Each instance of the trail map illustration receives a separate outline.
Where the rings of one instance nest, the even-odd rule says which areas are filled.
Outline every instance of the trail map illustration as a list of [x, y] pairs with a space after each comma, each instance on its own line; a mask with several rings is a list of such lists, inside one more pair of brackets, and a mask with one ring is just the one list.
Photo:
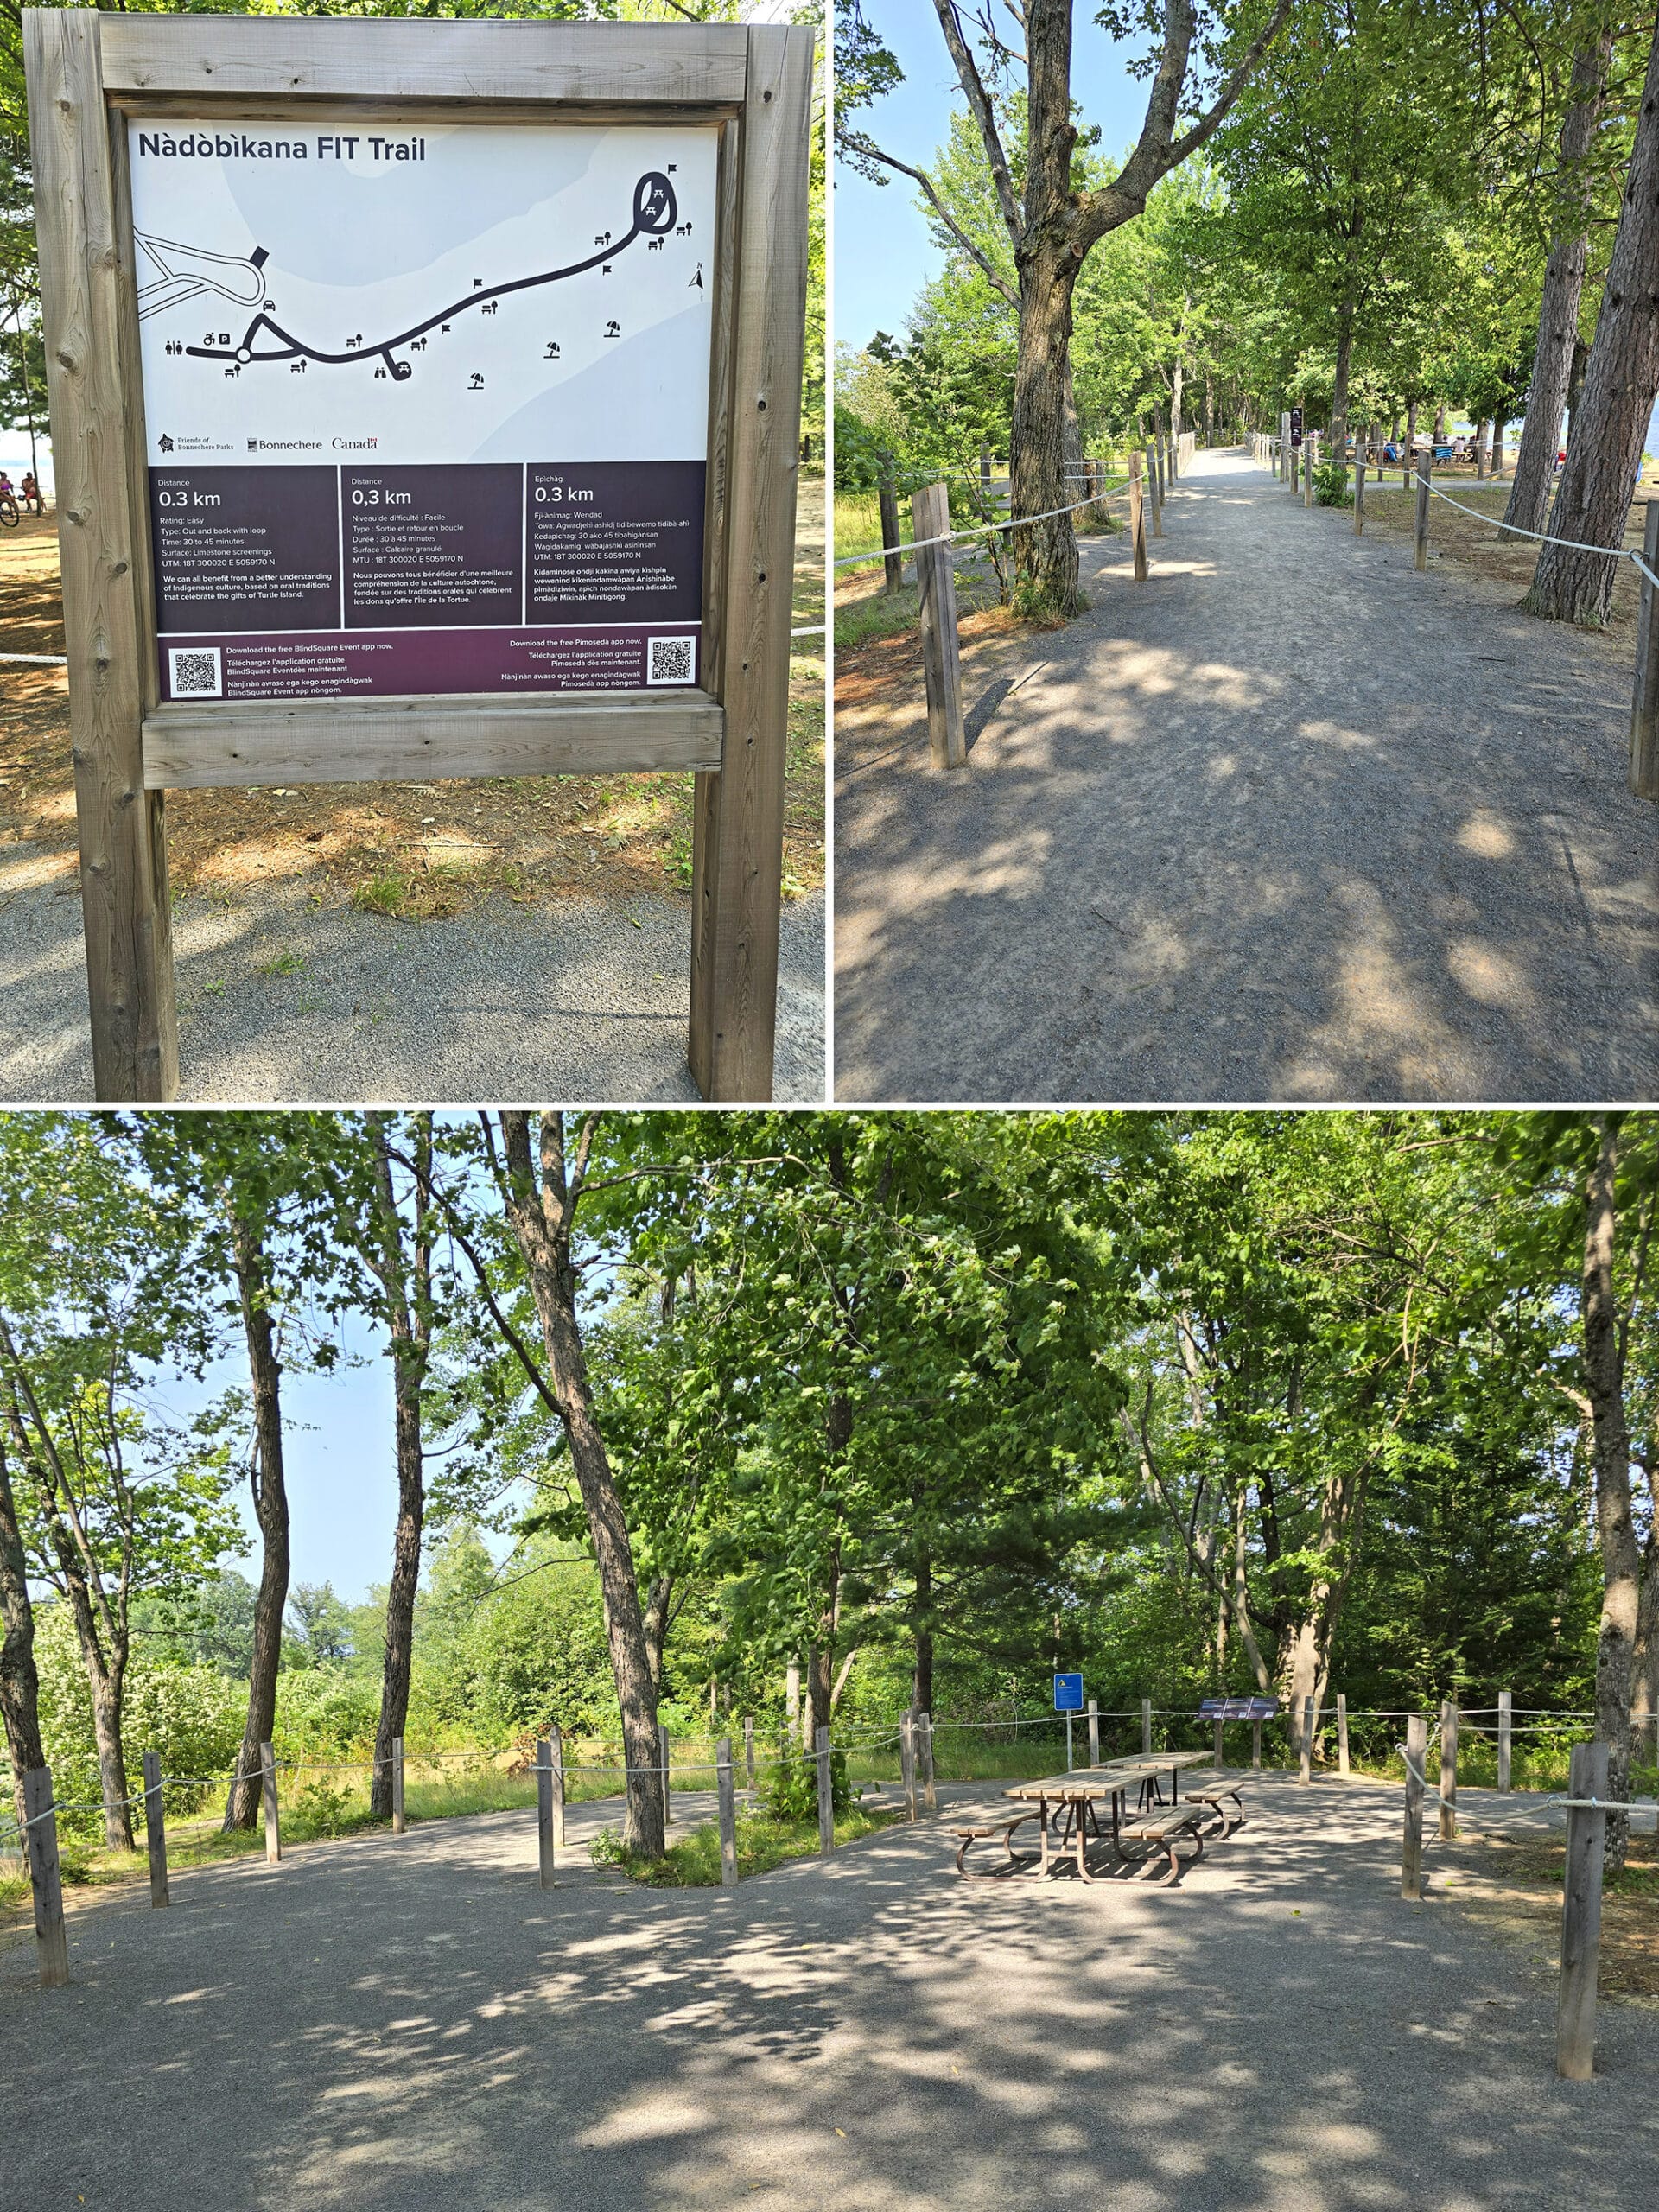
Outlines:
[[716, 137], [708, 126], [459, 124], [394, 135], [321, 112], [296, 125], [130, 122], [136, 273], [164, 698], [194, 699], [532, 689], [614, 690], [696, 683], [699, 668]]

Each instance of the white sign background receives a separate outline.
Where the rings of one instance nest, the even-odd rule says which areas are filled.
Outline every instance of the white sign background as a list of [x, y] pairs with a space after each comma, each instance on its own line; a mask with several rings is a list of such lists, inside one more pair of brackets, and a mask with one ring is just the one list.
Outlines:
[[[151, 463], [266, 465], [696, 460], [706, 458], [717, 139], [709, 125], [401, 124], [340, 110], [264, 123], [129, 121], [148, 458]], [[465, 304], [473, 293], [584, 261], [630, 232], [639, 180], [652, 170], [667, 175], [677, 201], [675, 223], [655, 247], [642, 235], [592, 269], [499, 297], [493, 312]], [[178, 348], [208, 345], [276, 353], [284, 341], [250, 324], [263, 312], [307, 348], [362, 355], [344, 362], [204, 359]], [[453, 305], [422, 348], [393, 347], [411, 373], [398, 382], [376, 347]], [[305, 157], [263, 158], [243, 150], [243, 140], [305, 146]], [[235, 145], [223, 157], [162, 151], [201, 137]], [[420, 143], [425, 158], [397, 160], [388, 149]]]

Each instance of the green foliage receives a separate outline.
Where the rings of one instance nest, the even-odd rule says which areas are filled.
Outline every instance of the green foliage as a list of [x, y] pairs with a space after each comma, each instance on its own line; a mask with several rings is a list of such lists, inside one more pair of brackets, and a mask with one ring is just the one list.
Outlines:
[[1318, 505], [1327, 507], [1351, 508], [1354, 503], [1354, 496], [1349, 483], [1350, 472], [1346, 467], [1334, 461], [1326, 461], [1317, 464], [1313, 474], [1313, 497]]
[[[785, 1747], [766, 1783], [762, 1800], [769, 1815], [781, 1823], [817, 1819], [817, 1763]], [[831, 1808], [838, 1815], [845, 1811], [852, 1801], [846, 1751], [832, 1748], [830, 1758]]]

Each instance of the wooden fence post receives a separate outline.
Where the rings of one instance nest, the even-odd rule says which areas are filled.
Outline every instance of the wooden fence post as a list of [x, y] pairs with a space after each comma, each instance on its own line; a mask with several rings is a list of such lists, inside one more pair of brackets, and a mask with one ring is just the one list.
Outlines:
[[1150, 1698], [1143, 1698], [1141, 1703], [1142, 1757], [1149, 1757], [1152, 1750], [1152, 1706]]
[[1508, 1689], [1498, 1692], [1497, 1734], [1497, 1790], [1508, 1793], [1511, 1788], [1512, 1734], [1512, 1693]]
[[561, 1726], [556, 1722], [550, 1724], [549, 1743], [550, 1746], [552, 1773], [552, 1841], [555, 1853], [565, 1845], [566, 1788]]
[[70, 1980], [62, 1899], [60, 1868], [51, 1770], [45, 1767], [26, 1772], [23, 1780], [25, 1836], [33, 1896], [40, 1983], [42, 1988], [67, 1986]]
[[659, 1759], [664, 1827], [665, 1833], [671, 1821], [671, 1761], [669, 1732], [666, 1726], [659, 1722], [658, 1731]]
[[1128, 456], [1130, 526], [1134, 577], [1138, 582], [1145, 582], [1149, 575], [1141, 453], [1132, 450]]
[[1099, 1719], [1097, 1700], [1090, 1700], [1088, 1704], [1089, 1735], [1089, 1760], [1091, 1767], [1098, 1765], [1100, 1758], [1099, 1743]]
[[1224, 1761], [1224, 1722], [1218, 1713], [1215, 1718], [1213, 1731], [1213, 1763], [1217, 1770], [1222, 1767]]
[[1313, 477], [1318, 458], [1318, 434], [1311, 431], [1308, 435], [1305, 459], [1303, 489], [1303, 502], [1305, 508], [1310, 509], [1313, 504]]
[[1313, 1731], [1313, 1698], [1310, 1695], [1304, 1698], [1302, 1710], [1299, 1751], [1299, 1783], [1311, 1784]]
[[1422, 1834], [1427, 1746], [1427, 1717], [1420, 1713], [1408, 1715], [1405, 1757], [1407, 1772], [1401, 1891], [1402, 1898], [1418, 1902], [1422, 1897]]
[[1419, 449], [1416, 458], [1417, 477], [1414, 521], [1414, 565], [1419, 571], [1426, 571], [1427, 554], [1429, 488], [1432, 453], [1429, 448]]
[[1337, 1703], [1338, 1742], [1338, 1772], [1340, 1777], [1347, 1777], [1351, 1776], [1350, 1748], [1345, 1693], [1338, 1693]]
[[[1585, 2081], [1593, 2075], [1605, 1813], [1575, 1805], [1567, 1813], [1557, 2024], [1557, 2071], [1564, 2079]], [[1604, 1741], [1574, 1744], [1570, 1753], [1569, 1796], [1575, 1799], [1605, 1796], [1607, 1789], [1610, 1746]]]
[[268, 1741], [261, 1744], [261, 1772], [264, 1829], [265, 1854], [268, 1864], [278, 1864], [281, 1859], [281, 1845], [276, 1763], [273, 1745]]
[[1147, 480], [1152, 514], [1152, 534], [1154, 538], [1161, 538], [1163, 535], [1161, 486], [1154, 451], [1149, 447], [1146, 454]]
[[1364, 488], [1366, 461], [1357, 454], [1355, 467], [1354, 503], [1354, 531], [1357, 536], [1363, 535], [1363, 521]]
[[1457, 1834], [1456, 1811], [1456, 1789], [1459, 1718], [1458, 1708], [1453, 1700], [1442, 1702], [1440, 1723], [1440, 1776], [1438, 1834], [1440, 1840], [1454, 1840]]
[[830, 1733], [828, 1726], [822, 1726], [816, 1731], [815, 1744], [820, 1853], [828, 1856], [834, 1850], [834, 1820]]
[[[1636, 652], [1635, 687], [1630, 731], [1630, 788], [1635, 794], [1659, 801], [1659, 594], [1645, 575], [1640, 575], [1640, 595]], [[1659, 575], [1659, 499], [1649, 499], [1644, 509], [1643, 558], [1648, 567]]]
[[543, 1738], [536, 1740], [535, 1751], [537, 1783], [539, 1885], [543, 1891], [556, 1885], [556, 1854], [553, 1839], [553, 1765], [551, 1741]]
[[391, 1825], [393, 1834], [404, 1834], [405, 1829], [404, 1738], [399, 1735], [391, 1740]]
[[752, 1798], [755, 1792], [754, 1724], [753, 1715], [745, 1717], [743, 1726], [747, 1786], [747, 1792]]
[[907, 1709], [899, 1715], [899, 1757], [906, 1820], [913, 1822], [917, 1816], [916, 1764], [913, 1711]]
[[[931, 757], [935, 769], [949, 769], [964, 765], [966, 756], [952, 547], [947, 543], [928, 544], [915, 555], [920, 601], [919, 626], [922, 644]], [[918, 490], [912, 503], [916, 541], [947, 537], [950, 527], [947, 486], [940, 482]]]
[[152, 1909], [168, 1907], [169, 1900], [160, 1751], [148, 1750], [143, 1753], [143, 1803]]
[[[884, 474], [877, 486], [881, 545], [885, 548], [898, 546], [899, 541], [899, 514], [896, 493], [890, 477]], [[889, 596], [902, 590], [904, 559], [901, 552], [887, 552], [884, 556], [884, 593]]]
[[924, 1801], [927, 1812], [937, 1812], [937, 1797], [932, 1735], [932, 1725], [931, 1711], [919, 1713], [920, 1741]]
[[1252, 1722], [1252, 1749], [1251, 1762], [1253, 1770], [1259, 1770], [1262, 1764], [1262, 1721], [1258, 1718]]
[[735, 1791], [730, 1736], [721, 1737], [716, 1746], [716, 1770], [722, 1886], [735, 1886], [738, 1880], [735, 1831]]

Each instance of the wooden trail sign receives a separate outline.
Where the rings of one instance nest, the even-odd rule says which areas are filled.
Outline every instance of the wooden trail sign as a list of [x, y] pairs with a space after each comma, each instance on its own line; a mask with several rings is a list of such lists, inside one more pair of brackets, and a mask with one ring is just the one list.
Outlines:
[[123, 15], [27, 9], [24, 37], [62, 568], [95, 1084], [100, 1099], [165, 1100], [179, 1084], [163, 794], [169, 787], [690, 769], [696, 773], [688, 1062], [709, 1099], [767, 1099], [772, 1078], [814, 36], [810, 28]]

